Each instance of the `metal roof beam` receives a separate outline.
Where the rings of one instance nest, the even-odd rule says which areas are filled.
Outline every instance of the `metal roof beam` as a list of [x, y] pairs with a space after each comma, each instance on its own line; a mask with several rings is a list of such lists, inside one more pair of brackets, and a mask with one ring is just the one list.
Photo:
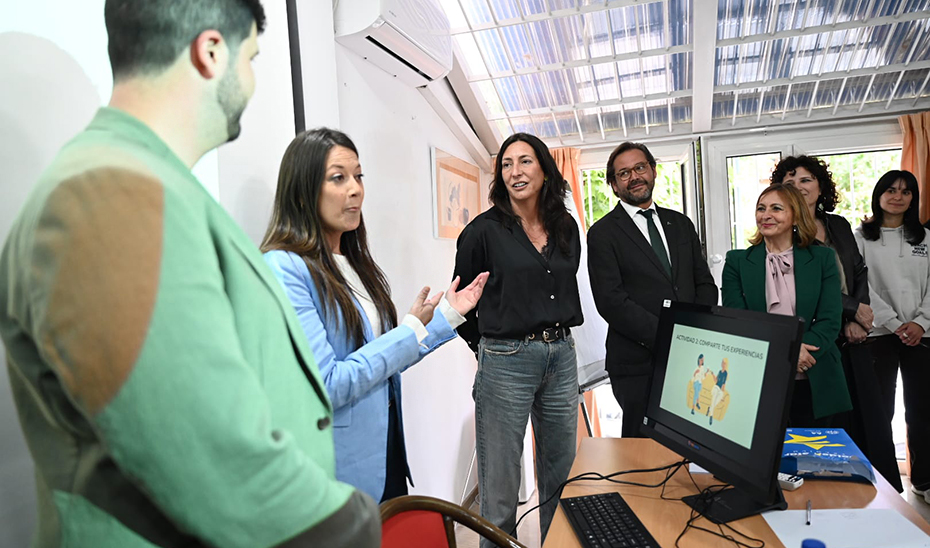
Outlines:
[[[717, 47], [723, 47], [755, 42], [795, 37], [848, 29], [857, 29], [863, 27], [863, 21], [854, 20], [840, 23], [807, 27], [803, 29], [796, 29], [779, 31], [771, 34], [758, 34], [717, 41]], [[865, 26], [870, 27], [875, 27], [889, 24], [930, 19], [930, 13], [923, 11], [918, 11], [895, 16], [887, 16], [870, 19]]]
[[930, 68], [930, 60], [911, 62], [907, 65], [900, 63], [875, 67], [868, 67], [846, 71], [845, 70], [823, 73], [822, 75], [814, 74], [801, 75], [790, 78], [781, 78], [764, 81], [759, 81], [725, 85], [715, 87], [714, 92], [719, 93], [727, 91], [744, 90], [790, 84], [796, 84], [824, 80], [860, 76], [867, 76], [878, 74], [899, 72], [903, 70], [918, 70]]

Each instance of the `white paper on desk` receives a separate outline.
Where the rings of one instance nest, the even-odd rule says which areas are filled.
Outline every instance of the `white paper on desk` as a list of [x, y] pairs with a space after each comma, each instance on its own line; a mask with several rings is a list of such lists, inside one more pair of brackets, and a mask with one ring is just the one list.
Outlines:
[[899, 513], [891, 509], [827, 509], [812, 511], [811, 526], [806, 525], [806, 510], [771, 511], [762, 515], [782, 543], [788, 548], [800, 547], [804, 539], [812, 538], [822, 541], [829, 548], [930, 548], [930, 537]]

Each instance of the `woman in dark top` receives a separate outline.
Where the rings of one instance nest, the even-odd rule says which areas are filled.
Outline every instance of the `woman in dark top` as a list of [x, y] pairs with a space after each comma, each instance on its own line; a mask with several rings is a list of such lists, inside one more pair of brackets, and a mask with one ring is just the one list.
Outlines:
[[815, 222], [817, 240], [832, 248], [837, 254], [842, 295], [843, 323], [837, 342], [840, 347], [843, 366], [854, 407], [853, 411], [836, 415], [832, 426], [845, 428], [874, 465], [898, 491], [902, 491], [890, 428], [882, 418], [883, 413], [876, 388], [878, 384], [869, 350], [861, 347], [872, 327], [873, 315], [869, 299], [868, 270], [858, 248], [849, 222], [841, 216], [832, 214], [840, 199], [828, 165], [821, 159], [803, 155], [787, 157], [779, 162], [772, 173], [771, 182], [793, 186], [800, 191]]
[[[479, 358], [473, 392], [476, 405], [476, 435], [481, 515], [505, 531], [513, 532], [520, 481], [520, 461], [528, 417], [532, 417], [535, 440], [539, 501], [546, 501], [567, 477], [575, 454], [577, 415], [577, 374], [575, 348], [570, 328], [581, 324], [583, 320], [576, 278], [581, 253], [579, 231], [564, 203], [567, 186], [545, 144], [535, 136], [519, 133], [505, 140], [496, 159], [495, 177], [490, 189], [491, 208], [467, 225], [458, 239], [455, 272], [465, 284], [483, 271], [490, 272], [479, 307], [469, 313], [458, 332]], [[541, 535], [545, 536], [558, 502], [557, 498], [540, 508]], [[481, 548], [489, 548], [494, 545], [482, 539]]]

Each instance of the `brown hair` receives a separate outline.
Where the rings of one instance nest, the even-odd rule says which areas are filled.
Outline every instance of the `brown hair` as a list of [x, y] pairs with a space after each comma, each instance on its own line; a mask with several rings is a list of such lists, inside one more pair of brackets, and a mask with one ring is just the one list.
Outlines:
[[[816, 226], [813, 218], [800, 191], [792, 186], [781, 183], [773, 183], [764, 189], [760, 194], [756, 203], [757, 207], [762, 197], [772, 192], [777, 192], [786, 203], [785, 205], [792, 211], [794, 221], [793, 238], [794, 244], [802, 248], [810, 246], [816, 239]], [[758, 245], [763, 242], [763, 237], [757, 229], [755, 234], [749, 240], [750, 245]]]
[[[318, 206], [326, 171], [326, 163], [330, 150], [337, 145], [347, 148], [358, 154], [355, 145], [344, 133], [326, 128], [316, 128], [297, 135], [288, 147], [282, 159], [271, 221], [261, 246], [261, 251], [280, 250], [293, 252], [304, 260], [312, 277], [322, 296], [322, 316], [336, 319], [345, 330], [357, 349], [364, 343], [364, 323], [352, 295], [350, 287], [338, 268], [324, 234], [324, 229]], [[365, 226], [362, 218], [357, 229], [343, 233], [340, 242], [340, 250], [358, 275], [378, 311], [383, 333], [397, 326], [397, 317], [386, 278], [369, 253]]]

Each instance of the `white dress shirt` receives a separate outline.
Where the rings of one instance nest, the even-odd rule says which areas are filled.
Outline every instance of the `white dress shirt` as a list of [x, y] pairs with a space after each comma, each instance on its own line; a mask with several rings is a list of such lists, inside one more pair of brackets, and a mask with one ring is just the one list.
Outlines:
[[[649, 209], [653, 211], [653, 219], [659, 231], [667, 257], [669, 248], [662, 221], [659, 217], [656, 208], [654, 200], [648, 208], [643, 208], [629, 204], [621, 200], [619, 203], [631, 218], [646, 240], [651, 246], [651, 241], [648, 229], [648, 222], [646, 216], [638, 213], [640, 211], [644, 209]], [[669, 264], [671, 265], [670, 255], [669, 258]]]

